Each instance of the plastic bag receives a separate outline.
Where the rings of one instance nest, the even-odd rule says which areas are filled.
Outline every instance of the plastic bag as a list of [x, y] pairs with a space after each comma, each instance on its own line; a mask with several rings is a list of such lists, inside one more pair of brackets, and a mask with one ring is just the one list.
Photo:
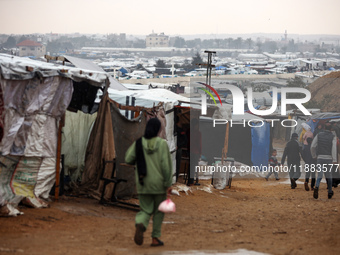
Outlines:
[[159, 208], [158, 206], [158, 210], [164, 213], [171, 213], [176, 211], [176, 207], [174, 202], [169, 198], [160, 203]]

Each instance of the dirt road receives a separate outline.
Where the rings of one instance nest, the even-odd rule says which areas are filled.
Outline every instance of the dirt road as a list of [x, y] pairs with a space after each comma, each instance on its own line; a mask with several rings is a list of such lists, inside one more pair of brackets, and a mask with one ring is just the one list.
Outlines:
[[202, 251], [227, 252], [231, 250], [242, 249], [271, 254], [339, 254], [340, 232], [340, 188], [335, 189], [335, 195], [331, 200], [327, 199], [326, 185], [322, 183], [320, 189], [320, 198], [316, 201], [312, 196], [312, 192], [305, 191], [302, 184], [298, 184], [297, 189], [291, 190], [287, 180], [283, 179], [276, 181], [272, 178], [267, 182], [261, 178], [255, 179], [234, 179], [231, 189], [219, 190], [214, 189], [209, 186], [209, 181], [202, 181], [201, 187], [192, 187], [187, 195], [180, 191], [180, 196], [172, 195], [177, 207], [177, 213], [166, 215], [161, 239], [166, 243], [164, 247], [150, 247], [151, 239], [151, 228], [145, 234], [144, 244], [140, 246], [135, 245], [133, 240], [135, 212], [121, 208], [101, 205], [97, 200], [82, 198], [62, 197], [59, 202], [52, 202], [50, 208], [44, 209], [19, 208], [26, 214], [13, 218], [0, 218], [0, 254], [103, 254], [160, 254], [171, 251]]

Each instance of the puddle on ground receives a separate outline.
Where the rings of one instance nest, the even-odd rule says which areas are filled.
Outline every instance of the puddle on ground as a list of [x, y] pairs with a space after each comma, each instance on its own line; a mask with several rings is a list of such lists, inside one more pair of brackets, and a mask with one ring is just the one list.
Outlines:
[[189, 254], [202, 255], [268, 255], [268, 253], [264, 253], [253, 251], [248, 250], [244, 249], [237, 249], [239, 250], [225, 251], [227, 252], [209, 251], [199, 251], [195, 250], [187, 251], [170, 251], [162, 253], [160, 254], [165, 255], [185, 255]]

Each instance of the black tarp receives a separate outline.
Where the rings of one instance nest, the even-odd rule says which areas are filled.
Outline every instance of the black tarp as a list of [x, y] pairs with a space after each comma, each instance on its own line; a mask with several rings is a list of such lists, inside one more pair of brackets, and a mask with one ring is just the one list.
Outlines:
[[[202, 153], [207, 159], [209, 164], [214, 163], [214, 157], [221, 158], [225, 139], [226, 131], [226, 125], [222, 124], [217, 125], [213, 127], [213, 119], [200, 119], [200, 129], [202, 137]], [[227, 156], [234, 158], [234, 160], [248, 165], [252, 165], [251, 159], [252, 145], [251, 129], [247, 124], [246, 128], [245, 126], [236, 124], [229, 128], [229, 136], [228, 151]]]

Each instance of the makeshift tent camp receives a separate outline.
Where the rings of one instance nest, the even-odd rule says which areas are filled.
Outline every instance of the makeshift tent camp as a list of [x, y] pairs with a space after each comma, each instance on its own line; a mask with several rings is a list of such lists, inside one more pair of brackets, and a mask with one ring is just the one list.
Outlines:
[[1, 127], [3, 134], [0, 144], [0, 178], [1, 182], [0, 189], [0, 206], [10, 203], [17, 204], [21, 201], [25, 202], [34, 207], [42, 207], [47, 205], [37, 198], [40, 197], [46, 198], [54, 182], [56, 168], [60, 166], [57, 150], [58, 129], [60, 131], [60, 121], [66, 110], [70, 109], [74, 111], [79, 110], [88, 113], [95, 111], [95, 101], [98, 88], [104, 89], [110, 84], [106, 73], [46, 63], [4, 54], [0, 54], [0, 70], [1, 74], [0, 99]]

